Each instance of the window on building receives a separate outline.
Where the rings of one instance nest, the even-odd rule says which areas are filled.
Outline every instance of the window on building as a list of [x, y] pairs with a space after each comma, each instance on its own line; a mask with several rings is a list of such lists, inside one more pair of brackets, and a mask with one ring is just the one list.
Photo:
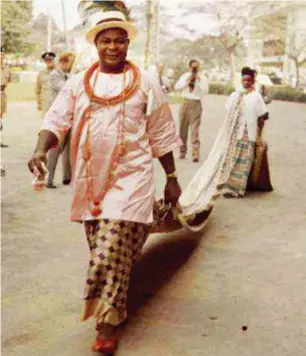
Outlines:
[[263, 52], [263, 56], [266, 57], [281, 56], [285, 54], [285, 46], [284, 41], [282, 41], [279, 39], [273, 39], [275, 40], [270, 40], [264, 41]]

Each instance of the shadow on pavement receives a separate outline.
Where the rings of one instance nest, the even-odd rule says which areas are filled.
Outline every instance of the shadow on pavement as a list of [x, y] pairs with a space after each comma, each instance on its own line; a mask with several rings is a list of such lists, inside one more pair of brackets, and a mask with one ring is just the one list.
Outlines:
[[129, 302], [128, 309], [131, 316], [135, 315], [141, 307], [145, 305], [165, 284], [170, 283], [172, 278], [187, 261], [191, 256], [205, 233], [208, 230], [206, 226], [204, 232], [197, 234], [192, 234], [184, 229], [178, 231], [174, 233], [161, 235], [151, 235], [149, 243], [145, 248], [142, 256], [135, 266], [131, 277], [131, 281], [129, 293]]

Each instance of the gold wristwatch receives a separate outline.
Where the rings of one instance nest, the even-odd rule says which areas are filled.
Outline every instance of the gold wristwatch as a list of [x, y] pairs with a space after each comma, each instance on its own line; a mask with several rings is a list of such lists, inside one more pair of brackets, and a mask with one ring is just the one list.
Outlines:
[[177, 178], [177, 174], [175, 170], [174, 172], [171, 173], [166, 175], [168, 179], [169, 178]]

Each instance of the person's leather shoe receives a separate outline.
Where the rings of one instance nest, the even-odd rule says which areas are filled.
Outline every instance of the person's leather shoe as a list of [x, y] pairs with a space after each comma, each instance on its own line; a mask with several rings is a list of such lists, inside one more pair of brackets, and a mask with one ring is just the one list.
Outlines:
[[109, 355], [113, 355], [117, 349], [118, 347], [118, 340], [116, 340], [108, 339], [110, 340], [104, 339], [100, 336], [102, 335], [98, 335], [98, 336], [92, 347], [92, 350], [95, 352], [104, 353], [102, 354]]
[[9, 145], [1, 143], [1, 148], [8, 148], [9, 146]]
[[57, 188], [53, 183], [47, 183], [46, 186], [48, 188], [54, 189]]
[[71, 181], [71, 179], [64, 179], [62, 183], [64, 184], [62, 185], [70, 185]]
[[200, 152], [199, 148], [198, 147], [194, 147], [193, 150], [192, 154], [193, 162], [199, 162]]

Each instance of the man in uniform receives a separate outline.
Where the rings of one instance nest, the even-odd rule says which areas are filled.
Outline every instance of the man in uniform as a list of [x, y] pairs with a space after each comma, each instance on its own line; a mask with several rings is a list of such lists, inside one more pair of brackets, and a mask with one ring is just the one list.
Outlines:
[[46, 52], [42, 54], [42, 58], [46, 66], [45, 70], [40, 71], [37, 77], [36, 88], [36, 93], [37, 109], [42, 112], [42, 117], [43, 117], [51, 105], [50, 101], [50, 97], [49, 80], [51, 72], [55, 69], [55, 59], [56, 55], [52, 52]]
[[[11, 72], [9, 67], [5, 62], [5, 55], [3, 47], [1, 49], [1, 132], [2, 130], [2, 121], [3, 117], [6, 112], [7, 104], [7, 97], [6, 90], [7, 84], [11, 82]], [[1, 144], [1, 148], [5, 148], [9, 146], [2, 143]]]
[[[60, 154], [62, 154], [63, 168], [63, 185], [69, 185], [71, 181], [71, 177], [70, 148], [70, 143], [71, 135], [69, 131], [65, 138], [65, 139], [59, 147], [51, 149], [49, 153], [47, 169], [48, 169], [49, 173], [47, 185], [48, 188], [57, 188], [54, 184], [54, 178], [57, 164]], [[58, 94], [65, 84], [68, 79], [71, 75], [72, 68], [75, 60], [75, 56], [72, 52], [67, 52], [61, 54], [59, 58], [59, 67], [53, 71], [50, 75], [48, 86], [49, 84], [49, 97], [48, 108], [52, 105]]]

